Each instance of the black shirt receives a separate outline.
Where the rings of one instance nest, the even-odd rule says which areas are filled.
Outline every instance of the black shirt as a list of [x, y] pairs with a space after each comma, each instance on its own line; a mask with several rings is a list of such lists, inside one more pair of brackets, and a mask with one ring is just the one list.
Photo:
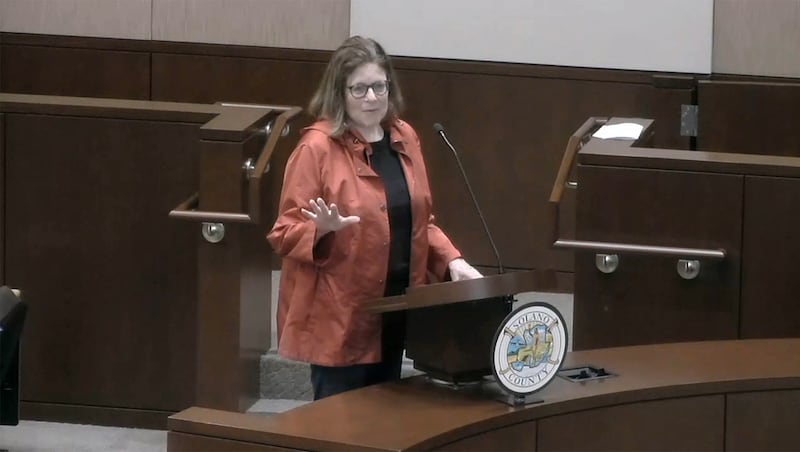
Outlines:
[[370, 165], [383, 181], [386, 198], [390, 229], [390, 247], [386, 290], [385, 296], [402, 294], [409, 284], [411, 236], [412, 225], [410, 196], [406, 179], [398, 154], [390, 147], [390, 135], [388, 131], [384, 131], [384, 136], [382, 140], [370, 143], [372, 150]]

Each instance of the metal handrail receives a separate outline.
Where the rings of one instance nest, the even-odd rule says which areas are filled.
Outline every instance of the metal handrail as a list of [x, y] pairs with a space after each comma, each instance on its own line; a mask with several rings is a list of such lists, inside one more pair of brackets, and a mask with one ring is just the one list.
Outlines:
[[238, 213], [211, 211], [202, 211], [196, 210], [199, 204], [199, 194], [195, 193], [169, 212], [169, 217], [177, 219], [207, 222], [221, 222], [254, 223], [258, 222], [261, 214], [261, 189], [260, 185], [261, 177], [269, 171], [269, 162], [272, 156], [278, 140], [290, 120], [303, 110], [299, 107], [283, 107], [248, 104], [230, 104], [222, 103], [221, 106], [243, 107], [273, 109], [284, 109], [273, 121], [271, 127], [272, 133], [268, 133], [267, 138], [248, 178], [248, 213]]
[[708, 249], [694, 248], [674, 247], [650, 245], [641, 245], [626, 243], [603, 242], [591, 241], [558, 239], [552, 245], [557, 248], [598, 251], [609, 253], [651, 254], [656, 255], [676, 256], [688, 258], [724, 259], [727, 252], [723, 249]]
[[248, 208], [250, 218], [254, 221], [259, 221], [261, 205], [260, 198], [261, 191], [260, 186], [261, 177], [269, 171], [269, 164], [278, 141], [287, 125], [288, 121], [300, 113], [302, 109], [298, 107], [293, 107], [279, 114], [275, 119], [272, 128], [272, 132], [268, 135], [265, 143], [255, 164], [255, 169], [249, 180], [248, 190]]
[[237, 213], [210, 211], [198, 211], [196, 209], [199, 204], [199, 193], [194, 194], [170, 211], [169, 216], [171, 218], [204, 222], [224, 222], [247, 223], [252, 223], [253, 219], [249, 214]]

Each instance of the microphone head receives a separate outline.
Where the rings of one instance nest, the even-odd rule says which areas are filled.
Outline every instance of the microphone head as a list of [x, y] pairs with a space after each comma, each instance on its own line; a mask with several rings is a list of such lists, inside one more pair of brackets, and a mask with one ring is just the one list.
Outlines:
[[444, 132], [444, 127], [439, 123], [435, 123], [433, 126], [434, 130], [438, 133], [440, 133], [440, 134]]

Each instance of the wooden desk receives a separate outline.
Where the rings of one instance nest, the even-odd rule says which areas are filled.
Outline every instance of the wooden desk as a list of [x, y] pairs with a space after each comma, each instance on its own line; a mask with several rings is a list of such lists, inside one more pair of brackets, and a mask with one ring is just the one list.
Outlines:
[[589, 364], [605, 368], [619, 376], [581, 384], [557, 378], [540, 393], [544, 402], [515, 409], [492, 399], [495, 384], [487, 384], [481, 389], [452, 390], [420, 377], [354, 391], [325, 399], [273, 416], [251, 415], [192, 407], [169, 418], [169, 452], [197, 450], [434, 450], [800, 450], [800, 430], [796, 427], [800, 396], [800, 339], [769, 340], [721, 341], [635, 346], [582, 351], [568, 354], [565, 367]]
[[[216, 105], [0, 93], [0, 283], [22, 289], [30, 306], [21, 347], [21, 417], [25, 419], [164, 429], [168, 416], [193, 405], [243, 411], [258, 398], [260, 357], [269, 349], [270, 286], [271, 252], [263, 236], [275, 206], [267, 197], [277, 195], [270, 187], [280, 176], [264, 174], [281, 133], [261, 133], [267, 123], [281, 131], [285, 120], [300, 112], [298, 107]], [[203, 222], [223, 224], [226, 230], [224, 241], [214, 244], [202, 238]], [[251, 160], [255, 170], [245, 173], [242, 163]]]
[[[687, 341], [800, 337], [800, 304], [796, 302], [800, 281], [793, 272], [800, 249], [795, 233], [800, 227], [800, 212], [796, 207], [800, 192], [800, 157], [676, 150], [646, 147], [639, 141], [591, 138], [577, 153], [576, 183], [575, 239], [583, 242], [634, 245], [647, 250], [576, 248], [573, 335], [574, 350]], [[596, 259], [602, 254], [618, 255], [619, 266], [609, 274], [597, 270]], [[681, 260], [695, 261], [701, 268], [694, 279], [682, 279], [677, 270]], [[646, 127], [643, 140], [662, 129], [651, 121], [637, 118], [610, 118], [609, 122], [636, 122]], [[684, 249], [669, 255], [651, 250], [660, 247]], [[763, 154], [772, 153], [771, 138], [765, 134]], [[706, 253], [725, 252], [721, 259]]]

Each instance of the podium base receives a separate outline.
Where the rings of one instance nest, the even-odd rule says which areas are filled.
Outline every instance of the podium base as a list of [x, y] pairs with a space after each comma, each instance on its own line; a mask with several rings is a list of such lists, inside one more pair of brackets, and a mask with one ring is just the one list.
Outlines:
[[544, 402], [544, 399], [540, 398], [535, 394], [531, 394], [527, 396], [517, 396], [506, 394], [498, 397], [495, 399], [507, 405], [514, 407], [522, 407], [536, 404]]
[[483, 382], [484, 377], [491, 375], [493, 371], [489, 368], [456, 372], [449, 372], [414, 361], [414, 368], [422, 372], [427, 376], [435, 380], [447, 383], [452, 386], [456, 386], [464, 384], [471, 384]]
[[467, 381], [462, 380], [460, 381], [452, 381], [438, 378], [429, 374], [424, 375], [427, 381], [437, 386], [443, 387], [455, 391], [486, 392], [484, 385], [490, 384], [495, 382], [483, 378]]

